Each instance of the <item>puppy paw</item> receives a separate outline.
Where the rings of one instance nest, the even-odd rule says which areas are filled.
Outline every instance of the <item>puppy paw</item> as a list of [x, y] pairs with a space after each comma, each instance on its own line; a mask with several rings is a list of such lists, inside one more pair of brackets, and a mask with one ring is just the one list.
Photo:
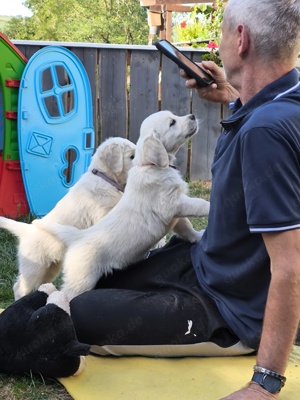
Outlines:
[[65, 311], [70, 315], [70, 309], [69, 302], [67, 298], [64, 293], [56, 290], [52, 293], [49, 296], [47, 300], [47, 304], [54, 304], [56, 305]]
[[196, 231], [194, 230], [188, 233], [183, 239], [191, 243], [195, 243], [200, 241], [202, 237], [205, 230], [204, 229], [200, 231]]
[[52, 293], [57, 290], [55, 286], [53, 285], [55, 284], [49, 283], [44, 283], [46, 284], [42, 284], [38, 289], [38, 291], [46, 293], [48, 296]]
[[210, 206], [210, 202], [205, 200], [203, 200], [203, 203], [201, 209], [201, 216], [207, 216], [209, 214]]
[[195, 238], [194, 242], [191, 243], [194, 243], [199, 242], [202, 238], [203, 234], [205, 231], [205, 229], [201, 229], [201, 231], [196, 232], [195, 230]]
[[201, 240], [202, 236], [201, 230], [200, 232], [196, 232], [195, 231], [194, 236], [190, 241], [191, 243], [195, 243]]

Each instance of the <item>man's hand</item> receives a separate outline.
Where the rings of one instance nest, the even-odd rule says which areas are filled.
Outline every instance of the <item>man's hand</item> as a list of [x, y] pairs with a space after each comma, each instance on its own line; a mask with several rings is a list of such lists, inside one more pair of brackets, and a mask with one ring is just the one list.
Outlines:
[[219, 400], [277, 400], [279, 395], [278, 393], [276, 394], [272, 394], [263, 389], [260, 385], [254, 382], [250, 382], [248, 386], [232, 394], [221, 399]]
[[211, 61], [204, 61], [198, 64], [212, 75], [215, 81], [216, 82], [206, 87], [201, 87], [196, 84], [196, 80], [188, 77], [186, 73], [182, 70], [180, 71], [180, 75], [185, 78], [187, 78], [186, 87], [190, 89], [196, 89], [199, 96], [200, 97], [209, 101], [221, 103], [228, 106], [229, 102], [236, 100], [239, 96], [238, 91], [231, 86], [226, 80], [225, 76], [224, 71], [213, 62]]

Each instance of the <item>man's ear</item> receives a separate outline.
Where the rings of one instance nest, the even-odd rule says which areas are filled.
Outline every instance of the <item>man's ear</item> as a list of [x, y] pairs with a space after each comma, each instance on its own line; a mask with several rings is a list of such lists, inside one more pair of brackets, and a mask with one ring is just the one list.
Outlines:
[[168, 154], [165, 148], [161, 142], [155, 135], [151, 135], [151, 136], [146, 137], [143, 142], [143, 163], [146, 164], [153, 164], [160, 168], [167, 168], [169, 165], [169, 159]]
[[240, 25], [237, 27], [238, 35], [239, 33], [238, 50], [238, 55], [241, 57], [245, 55], [249, 50], [250, 42], [249, 34], [247, 29], [244, 25]]

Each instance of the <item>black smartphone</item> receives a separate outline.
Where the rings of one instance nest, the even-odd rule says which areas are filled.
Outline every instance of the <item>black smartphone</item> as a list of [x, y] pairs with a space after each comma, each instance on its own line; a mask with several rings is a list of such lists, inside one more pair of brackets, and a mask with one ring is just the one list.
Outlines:
[[194, 78], [199, 86], [207, 86], [213, 83], [214, 81], [213, 77], [189, 58], [185, 55], [178, 49], [168, 41], [164, 39], [162, 39], [154, 43], [158, 50], [159, 50], [169, 58], [175, 62], [178, 66], [186, 72], [189, 77]]

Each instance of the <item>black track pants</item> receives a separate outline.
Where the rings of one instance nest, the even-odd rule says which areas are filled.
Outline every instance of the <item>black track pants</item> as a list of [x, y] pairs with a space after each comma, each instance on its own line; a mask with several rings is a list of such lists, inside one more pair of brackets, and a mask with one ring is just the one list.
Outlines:
[[[190, 244], [177, 238], [173, 237], [165, 247], [152, 251], [148, 258], [121, 271], [117, 271], [99, 281], [95, 290], [86, 292], [71, 301], [71, 314], [79, 341], [93, 345], [104, 347], [117, 344], [120, 354], [129, 354], [125, 346], [143, 346], [159, 346], [160, 352], [154, 351], [155, 355], [174, 355], [172, 349], [178, 346], [209, 342], [225, 348], [235, 345], [240, 340], [230, 329], [220, 314], [214, 302], [200, 288], [190, 257]], [[136, 354], [144, 354], [141, 350]], [[163, 346], [169, 349], [167, 353]]]

